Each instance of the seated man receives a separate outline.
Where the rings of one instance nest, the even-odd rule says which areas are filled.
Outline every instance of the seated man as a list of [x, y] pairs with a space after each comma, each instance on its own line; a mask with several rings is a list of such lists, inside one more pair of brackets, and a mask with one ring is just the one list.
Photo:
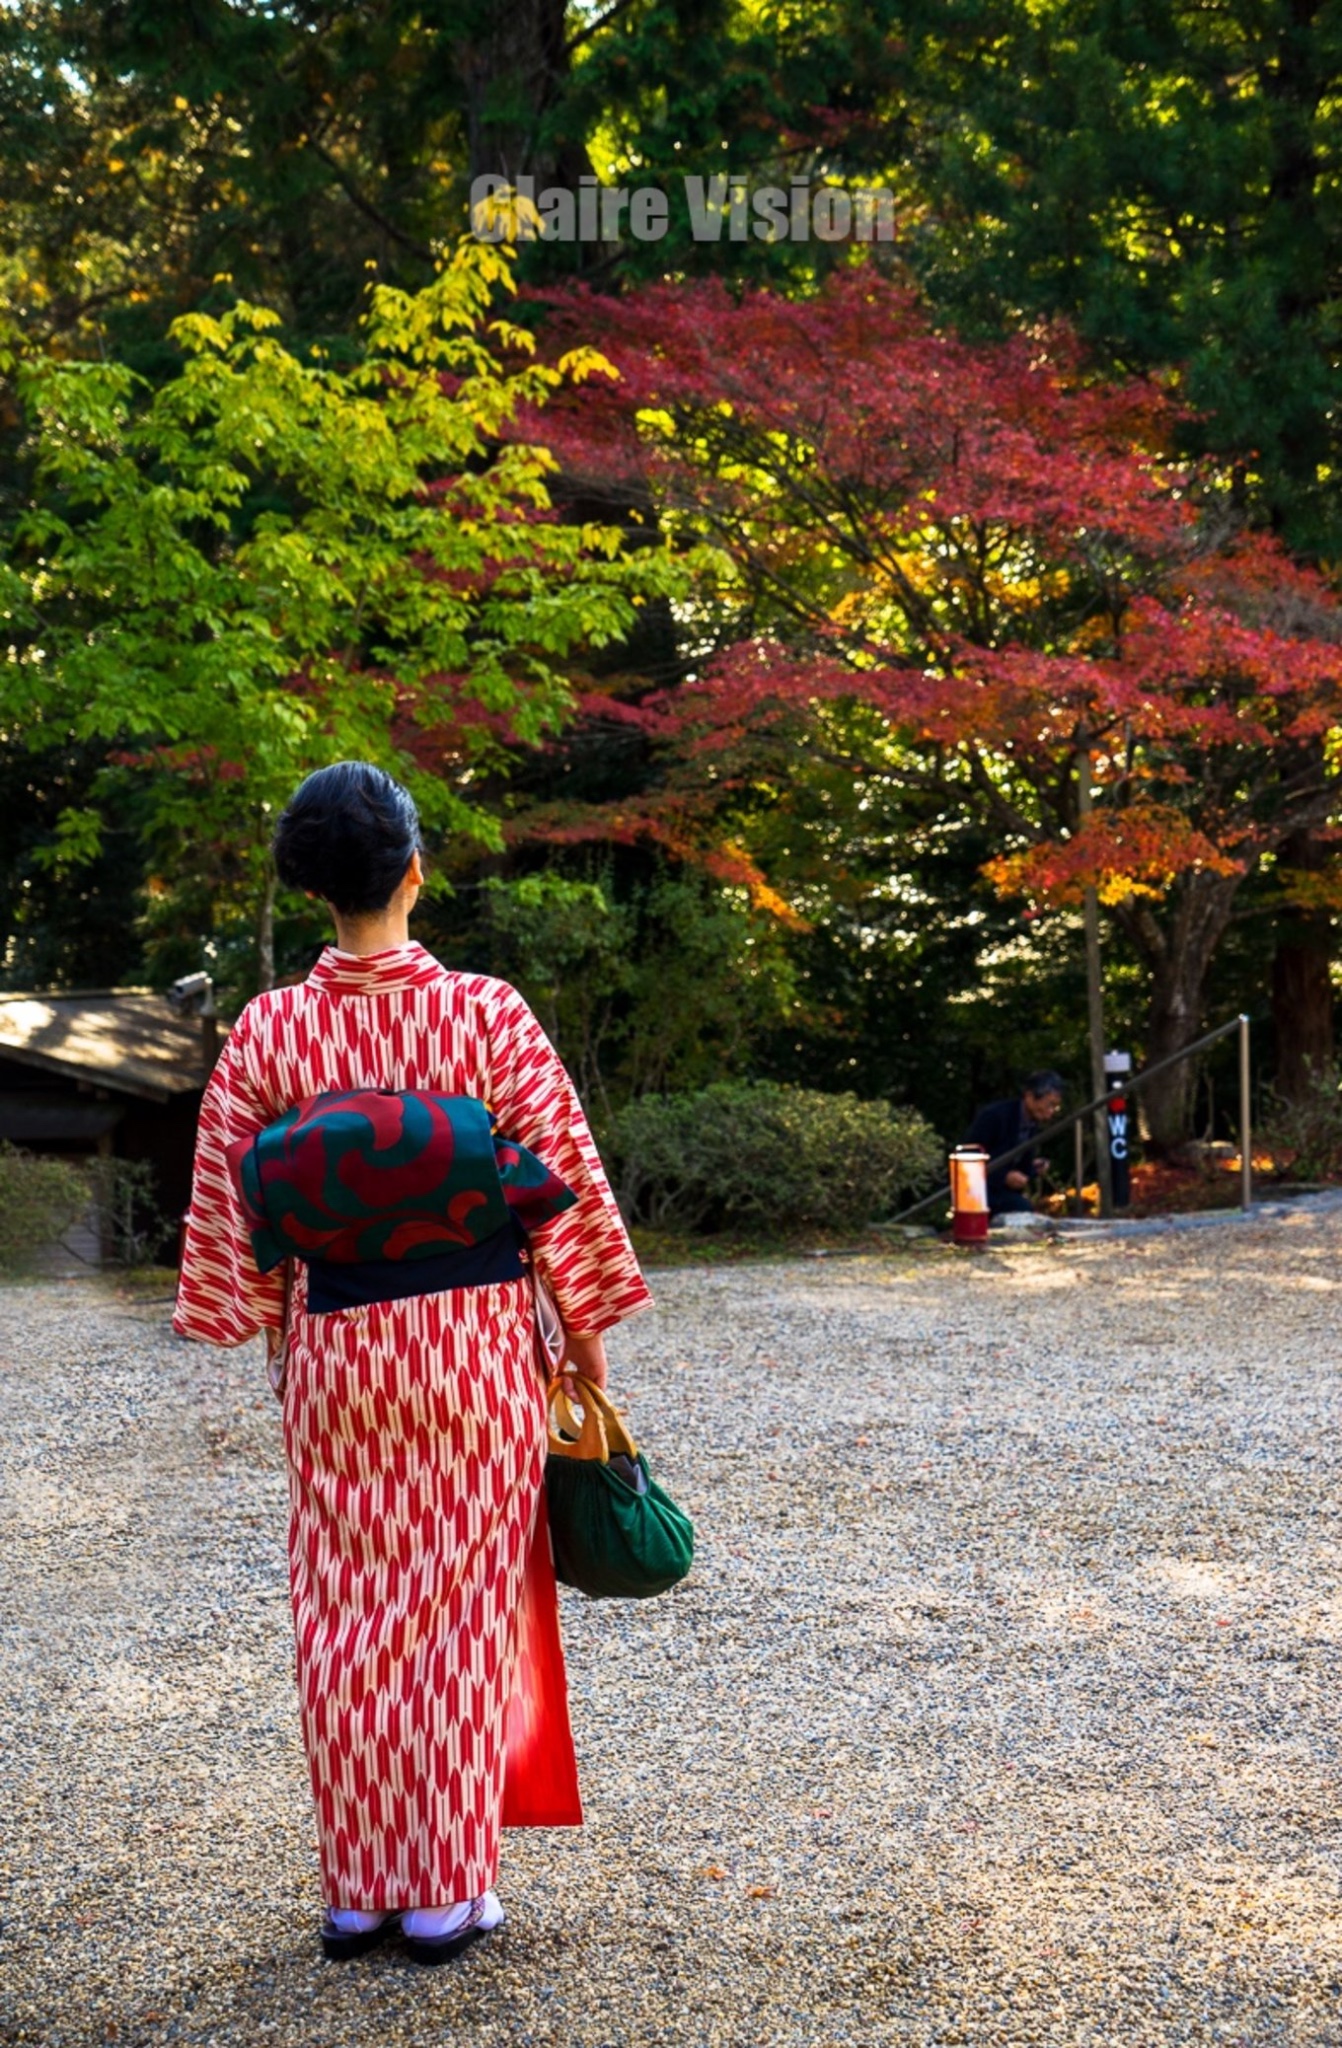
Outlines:
[[[1064, 1083], [1054, 1070], [1038, 1070], [1026, 1079], [1022, 1094], [980, 1108], [963, 1142], [984, 1146], [991, 1160], [1033, 1137], [1040, 1128], [1055, 1117], [1061, 1108]], [[987, 1188], [989, 1208], [995, 1214], [1030, 1211], [1031, 1205], [1026, 1192], [1032, 1173], [1043, 1172], [1045, 1161], [1025, 1156], [988, 1175]]]

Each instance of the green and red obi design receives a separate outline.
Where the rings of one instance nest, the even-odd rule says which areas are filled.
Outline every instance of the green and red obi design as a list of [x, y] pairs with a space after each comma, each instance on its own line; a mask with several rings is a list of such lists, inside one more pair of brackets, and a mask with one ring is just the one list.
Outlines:
[[290, 1255], [308, 1263], [308, 1312], [316, 1313], [451, 1288], [489, 1284], [522, 1276], [524, 1235], [573, 1205], [577, 1197], [533, 1152], [496, 1134], [494, 1118], [483, 1100], [419, 1091], [329, 1091], [306, 1099], [259, 1133], [228, 1147], [228, 1163], [244, 1212], [258, 1269], [264, 1274]]

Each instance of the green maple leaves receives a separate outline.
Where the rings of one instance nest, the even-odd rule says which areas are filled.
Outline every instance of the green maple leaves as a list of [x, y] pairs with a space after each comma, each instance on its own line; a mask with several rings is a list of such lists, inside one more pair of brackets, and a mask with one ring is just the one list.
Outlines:
[[[7, 619], [8, 657], [0, 671], [0, 714], [12, 729], [44, 723], [121, 748], [121, 764], [148, 768], [152, 821], [187, 834], [197, 859], [246, 872], [246, 888], [261, 888], [272, 814], [302, 774], [326, 760], [378, 759], [410, 782], [428, 826], [496, 840], [498, 825], [471, 794], [482, 763], [555, 730], [570, 716], [569, 664], [584, 650], [626, 633], [642, 598], [676, 587], [677, 571], [658, 549], [623, 560], [619, 530], [554, 519], [546, 486], [555, 462], [540, 444], [498, 439], [520, 407], [541, 408], [553, 390], [599, 365], [590, 349], [555, 367], [523, 361], [530, 337], [491, 314], [499, 290], [512, 288], [509, 253], [465, 239], [424, 291], [372, 290], [358, 358], [345, 368], [286, 347], [273, 312], [241, 302], [222, 315], [188, 314], [171, 331], [184, 359], [178, 375], [155, 391], [122, 365], [64, 362], [10, 348], [13, 381], [28, 427], [33, 487], [0, 552], [0, 609]], [[86, 807], [61, 823], [50, 858], [65, 867], [97, 853], [98, 815]]]

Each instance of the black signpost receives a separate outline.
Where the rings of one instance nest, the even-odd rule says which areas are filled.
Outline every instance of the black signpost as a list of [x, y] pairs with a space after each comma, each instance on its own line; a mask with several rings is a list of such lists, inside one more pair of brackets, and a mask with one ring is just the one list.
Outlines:
[[1117, 1210], [1128, 1207], [1131, 1190], [1130, 1178], [1129, 1111], [1125, 1090], [1132, 1066], [1131, 1055], [1125, 1052], [1106, 1052], [1104, 1063], [1106, 1085], [1109, 1090], [1107, 1106], [1107, 1133], [1110, 1157], [1113, 1206]]

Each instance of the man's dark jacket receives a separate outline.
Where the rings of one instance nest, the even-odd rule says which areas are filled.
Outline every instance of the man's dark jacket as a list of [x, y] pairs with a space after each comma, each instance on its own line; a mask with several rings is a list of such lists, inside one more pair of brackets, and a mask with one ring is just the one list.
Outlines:
[[[1022, 1097], [1018, 1096], [990, 1104], [979, 1110], [963, 1142], [984, 1146], [992, 1160], [1036, 1133], [1041, 1127], [1026, 1114]], [[992, 1212], [1027, 1211], [1031, 1206], [1025, 1191], [1008, 1187], [1005, 1177], [1008, 1172], [1021, 1171], [1030, 1174], [1032, 1155], [1025, 1153], [987, 1178], [988, 1205]]]

